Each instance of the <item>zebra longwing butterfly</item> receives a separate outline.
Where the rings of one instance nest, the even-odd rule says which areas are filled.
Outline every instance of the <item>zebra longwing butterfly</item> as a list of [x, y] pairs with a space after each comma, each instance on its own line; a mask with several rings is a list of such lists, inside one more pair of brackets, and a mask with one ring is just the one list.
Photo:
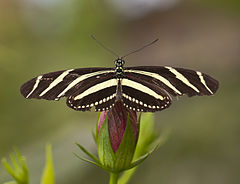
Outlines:
[[122, 58], [118, 58], [115, 62], [115, 68], [84, 68], [59, 71], [40, 75], [30, 80], [21, 86], [21, 93], [26, 98], [31, 98], [51, 100], [58, 100], [63, 97], [67, 97], [67, 105], [74, 110], [83, 111], [89, 110], [94, 106], [96, 111], [105, 111], [111, 109], [114, 105], [116, 101], [121, 100], [126, 107], [134, 111], [151, 112], [160, 111], [167, 108], [171, 105], [172, 99], [170, 95], [177, 96], [188, 95], [189, 97], [194, 96], [212, 95], [218, 90], [218, 81], [208, 75], [201, 72], [187, 69], [162, 66], [149, 66], [123, 67], [125, 62]]

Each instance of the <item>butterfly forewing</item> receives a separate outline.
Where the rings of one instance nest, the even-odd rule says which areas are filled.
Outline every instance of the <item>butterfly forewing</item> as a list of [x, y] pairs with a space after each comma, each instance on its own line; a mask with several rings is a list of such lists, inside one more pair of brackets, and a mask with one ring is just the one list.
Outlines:
[[26, 98], [32, 98], [52, 100], [57, 100], [62, 97], [66, 97], [70, 96], [76, 92], [76, 91], [80, 92], [99, 82], [106, 80], [104, 79], [112, 78], [114, 70], [107, 68], [82, 68], [84, 69], [79, 69], [60, 71], [44, 74], [34, 78], [22, 85], [21, 90], [22, 95]]
[[186, 69], [169, 67], [151, 66], [141, 66], [137, 67], [129, 67], [124, 69], [125, 75], [129, 76], [138, 80], [138, 82], [142, 83], [145, 81], [156, 84], [160, 88], [164, 89], [169, 93], [174, 96], [180, 96], [185, 94], [189, 96], [193, 96], [212, 95], [217, 91], [218, 87], [218, 81], [207, 75], [203, 73], [196, 71]]

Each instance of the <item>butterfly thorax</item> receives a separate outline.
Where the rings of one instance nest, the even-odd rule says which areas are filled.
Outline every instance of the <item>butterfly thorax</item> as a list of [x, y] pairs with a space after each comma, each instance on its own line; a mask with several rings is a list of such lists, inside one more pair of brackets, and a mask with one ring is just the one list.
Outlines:
[[120, 58], [116, 60], [115, 61], [115, 72], [116, 78], [120, 79], [123, 78], [123, 72], [124, 74], [123, 66], [125, 63], [126, 62], [122, 59]]

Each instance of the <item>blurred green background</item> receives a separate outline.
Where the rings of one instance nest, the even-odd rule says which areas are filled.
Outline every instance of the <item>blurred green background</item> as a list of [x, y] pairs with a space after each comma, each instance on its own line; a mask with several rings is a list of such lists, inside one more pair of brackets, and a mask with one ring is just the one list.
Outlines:
[[[156, 127], [159, 134], [167, 128], [172, 128], [172, 133], [168, 142], [142, 164], [130, 183], [199, 184], [240, 184], [240, 123], [238, 114], [240, 106], [240, 1], [236, 0], [140, 0], [102, 0], [0, 0], [0, 82], [1, 86], [0, 95], [0, 158], [8, 156], [15, 145], [27, 158], [30, 169], [31, 184], [39, 183], [44, 163], [45, 156], [44, 149], [47, 142], [52, 142], [57, 184], [76, 183], [106, 183], [109, 175], [100, 169], [78, 160], [71, 152], [80, 152], [74, 144], [77, 141], [95, 153], [96, 149], [90, 133], [95, 127], [97, 112], [80, 112], [74, 111], [66, 107], [64, 99], [57, 102], [52, 102], [41, 100], [26, 100], [20, 95], [19, 88], [26, 81], [40, 74], [64, 69], [100, 66], [112, 67], [115, 58], [97, 45], [88, 35], [93, 34], [106, 45], [122, 55], [159, 37], [159, 42], [139, 53], [129, 56], [126, 60], [126, 66], [147, 65], [163, 65], [176, 66], [195, 69], [210, 74], [220, 81], [220, 88], [216, 95], [209, 97], [195, 97], [191, 98], [183, 97], [176, 99], [170, 108], [156, 114]], [[1, 164], [0, 169], [0, 184], [11, 179]]]

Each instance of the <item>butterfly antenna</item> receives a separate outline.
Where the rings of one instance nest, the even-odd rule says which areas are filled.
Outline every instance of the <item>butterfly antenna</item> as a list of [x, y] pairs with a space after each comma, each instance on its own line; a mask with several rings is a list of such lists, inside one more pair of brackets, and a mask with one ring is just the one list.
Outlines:
[[127, 54], [120, 58], [122, 58], [126, 57], [132, 54], [140, 51], [149, 46], [150, 46], [158, 41], [159, 39], [158, 38], [156, 39], [150, 43], [147, 44], [138, 49], [135, 50]]
[[92, 35], [89, 36], [94, 40], [103, 48], [112, 54], [119, 58], [119, 55], [117, 54], [112, 50], [108, 48], [104, 45]]

